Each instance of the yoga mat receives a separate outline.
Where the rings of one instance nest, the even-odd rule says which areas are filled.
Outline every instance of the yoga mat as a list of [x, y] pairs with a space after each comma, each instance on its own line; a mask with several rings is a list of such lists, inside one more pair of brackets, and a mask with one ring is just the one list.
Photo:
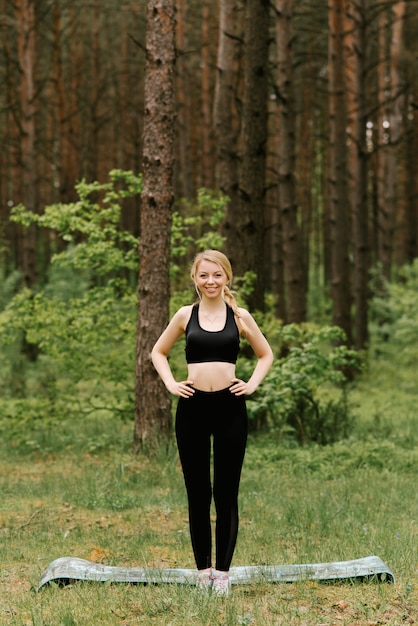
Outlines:
[[[370, 556], [346, 561], [310, 564], [254, 566], [238, 566], [230, 568], [230, 576], [231, 584], [248, 584], [264, 582], [270, 582], [275, 583], [284, 582], [288, 583], [307, 580], [331, 581], [355, 580], [362, 581], [373, 580], [393, 583], [395, 579], [394, 575], [385, 563], [377, 556]], [[54, 582], [63, 585], [70, 584], [75, 581], [82, 581], [155, 584], [168, 583], [196, 585], [196, 570], [192, 569], [166, 568], [168, 569], [109, 566], [74, 557], [61, 557], [51, 562], [42, 575], [39, 583], [38, 590], [49, 583]]]

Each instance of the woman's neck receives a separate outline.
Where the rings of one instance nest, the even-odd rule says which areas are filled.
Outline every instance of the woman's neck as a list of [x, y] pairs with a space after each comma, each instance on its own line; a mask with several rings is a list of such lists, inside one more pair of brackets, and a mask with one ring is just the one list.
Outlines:
[[225, 306], [225, 302], [220, 296], [219, 298], [215, 300], [209, 299], [203, 297], [199, 304], [200, 304], [200, 309], [206, 311], [223, 311]]

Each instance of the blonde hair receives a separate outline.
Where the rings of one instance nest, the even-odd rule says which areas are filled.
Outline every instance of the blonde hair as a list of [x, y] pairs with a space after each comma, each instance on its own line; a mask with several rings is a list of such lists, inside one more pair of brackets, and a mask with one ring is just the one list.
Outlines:
[[201, 300], [201, 294], [197, 286], [195, 278], [200, 264], [203, 260], [215, 263], [223, 270], [227, 278], [227, 283], [224, 288], [222, 296], [224, 300], [232, 309], [236, 318], [237, 324], [240, 334], [245, 336], [249, 334], [249, 329], [241, 317], [235, 297], [234, 293], [231, 289], [233, 278], [232, 266], [227, 256], [223, 253], [217, 250], [208, 249], [195, 255], [190, 274], [195, 286], [196, 292]]

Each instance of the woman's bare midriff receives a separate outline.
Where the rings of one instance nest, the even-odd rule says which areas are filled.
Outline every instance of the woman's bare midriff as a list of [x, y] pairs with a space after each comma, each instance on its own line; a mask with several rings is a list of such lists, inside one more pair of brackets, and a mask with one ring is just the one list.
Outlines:
[[235, 377], [235, 365], [232, 363], [218, 362], [206, 362], [202, 363], [194, 363], [188, 365], [188, 379], [193, 381], [193, 388], [203, 391], [218, 391], [226, 388], [230, 386], [232, 381]]

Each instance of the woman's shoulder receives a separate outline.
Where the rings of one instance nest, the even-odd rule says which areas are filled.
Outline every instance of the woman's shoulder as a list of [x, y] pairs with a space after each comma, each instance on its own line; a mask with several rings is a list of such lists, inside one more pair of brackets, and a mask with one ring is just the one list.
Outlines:
[[240, 307], [238, 307], [238, 314], [243, 323], [248, 329], [251, 333], [254, 330], [258, 327], [256, 322], [254, 318], [248, 310], [244, 308]]
[[240, 317], [245, 320], [246, 319], [252, 318], [252, 317], [248, 310], [242, 307], [237, 307], [237, 310]]
[[180, 307], [175, 314], [173, 318], [173, 319], [185, 329], [190, 318], [194, 305], [187, 305]]

